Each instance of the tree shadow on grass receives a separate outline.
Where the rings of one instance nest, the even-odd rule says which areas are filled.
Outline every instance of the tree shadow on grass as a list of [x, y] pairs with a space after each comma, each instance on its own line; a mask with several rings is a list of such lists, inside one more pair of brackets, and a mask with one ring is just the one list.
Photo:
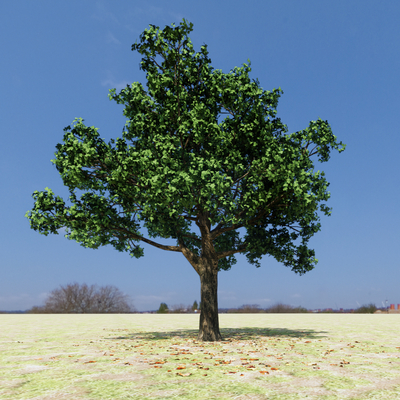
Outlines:
[[[264, 328], [246, 327], [244, 328], [220, 328], [220, 332], [222, 337], [222, 342], [238, 341], [243, 340], [252, 340], [268, 338], [295, 339], [320, 339], [328, 337], [327, 331], [317, 331], [304, 329], [302, 330], [292, 330], [284, 328]], [[152, 332], [130, 332], [130, 329], [110, 329], [111, 332], [119, 331], [124, 331], [123, 335], [116, 337], [107, 337], [108, 340], [112, 339], [119, 340], [126, 339], [131, 340], [140, 339], [150, 341], [155, 341], [176, 339], [183, 340], [192, 340], [197, 341], [198, 329], [182, 329], [170, 331]]]

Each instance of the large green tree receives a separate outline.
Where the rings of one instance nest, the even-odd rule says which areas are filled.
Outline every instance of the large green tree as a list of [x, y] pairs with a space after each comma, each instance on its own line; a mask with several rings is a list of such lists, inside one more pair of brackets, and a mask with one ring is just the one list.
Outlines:
[[[188, 35], [194, 25], [184, 20], [179, 26], [166, 27], [162, 30], [151, 24], [131, 48], [142, 54], [141, 69], [146, 71], [148, 92], [137, 81], [117, 94], [115, 89], [110, 90], [110, 98], [123, 105], [127, 122], [121, 137], [106, 144], [99, 136], [97, 128], [85, 126], [82, 119], [75, 119], [73, 128], [65, 127], [64, 144], [57, 144], [54, 163], [70, 193], [70, 208], [48, 188], [41, 192], [35, 191], [32, 196], [35, 200], [33, 209], [27, 212], [31, 228], [44, 235], [57, 234], [59, 229], [65, 227], [67, 238], [79, 242], [83, 247], [94, 248], [108, 244], [137, 258], [144, 256], [143, 248], [136, 244], [141, 241], [163, 250], [181, 252], [201, 278], [201, 310], [198, 339], [206, 341], [222, 340], [219, 328], [217, 294], [218, 271], [228, 271], [236, 262], [234, 253], [244, 253], [249, 263], [260, 267], [258, 260], [264, 255], [270, 255], [299, 274], [312, 270], [317, 262], [314, 251], [306, 246], [310, 237], [320, 230], [318, 209], [330, 216], [330, 208], [320, 202], [330, 198], [323, 172], [314, 172], [311, 157], [317, 154], [320, 162], [328, 162], [331, 148], [342, 152], [346, 146], [337, 142], [327, 121], [311, 121], [308, 128], [291, 134], [275, 113], [281, 90], [264, 91], [257, 80], [249, 81], [249, 64], [225, 74], [212, 68], [206, 44], [196, 54]], [[143, 221], [150, 238], [160, 237], [177, 239], [177, 246], [163, 245], [142, 236], [136, 218]], [[193, 222], [198, 226], [201, 236], [189, 231]], [[242, 240], [237, 230], [246, 227], [246, 234]], [[228, 115], [220, 124], [217, 119], [223, 112]], [[76, 189], [86, 191], [79, 199], [75, 193]]]

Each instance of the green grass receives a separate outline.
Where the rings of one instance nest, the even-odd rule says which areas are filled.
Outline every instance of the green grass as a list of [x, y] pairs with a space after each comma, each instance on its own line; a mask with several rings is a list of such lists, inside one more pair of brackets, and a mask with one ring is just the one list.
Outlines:
[[312, 399], [400, 399], [400, 343], [398, 339], [400, 315], [342, 314], [263, 314], [220, 314], [220, 329], [224, 340], [220, 342], [197, 342], [199, 315], [159, 314], [57, 315], [0, 315], [0, 399], [85, 399], [220, 399], [267, 399], [271, 400]]

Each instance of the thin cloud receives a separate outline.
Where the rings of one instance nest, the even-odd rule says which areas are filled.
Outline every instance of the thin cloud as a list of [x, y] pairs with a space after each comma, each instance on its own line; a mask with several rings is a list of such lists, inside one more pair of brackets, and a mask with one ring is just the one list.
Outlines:
[[[151, 7], [143, 8], [135, 7], [134, 10], [133, 15], [137, 17], [138, 16], [144, 17], [156, 20], [161, 18], [164, 22], [165, 19], [175, 19], [172, 21], [166, 24], [170, 26], [171, 23], [175, 23], [176, 26], [181, 22], [183, 18], [187, 19], [183, 14], [177, 13], [172, 12], [161, 7], [149, 6]], [[160, 28], [165, 28], [163, 27], [160, 26]]]
[[139, 308], [142, 304], [146, 307], [150, 307], [147, 305], [150, 303], [170, 303], [174, 301], [173, 298], [178, 293], [174, 292], [170, 292], [164, 294], [160, 296], [152, 295], [137, 295], [133, 296], [134, 300], [133, 299], [134, 305]]
[[111, 73], [108, 70], [108, 78], [101, 81], [101, 85], [110, 88], [108, 89], [113, 89], [114, 87], [117, 91], [118, 92], [125, 88], [127, 84], [128, 85], [131, 85], [132, 82], [125, 80], [120, 81], [116, 81]]
[[175, 13], [167, 9], [160, 7], [150, 6], [145, 8], [141, 7], [135, 7], [123, 16], [125, 21], [124, 28], [130, 31], [138, 34], [143, 32], [142, 28], [140, 29], [136, 28], [138, 20], [141, 26], [142, 21], [150, 21], [144, 28], [146, 29], [150, 23], [161, 27], [159, 28], [164, 29], [165, 25], [171, 26], [171, 22], [178, 26], [184, 17], [187, 20], [192, 21], [192, 17], [178, 13]]
[[64, 227], [57, 229], [57, 232], [60, 234], [67, 233], [66, 228]]
[[122, 43], [117, 39], [116, 39], [114, 35], [109, 31], [108, 31], [106, 39], [106, 43], [112, 43], [120, 45]]
[[[39, 305], [45, 302], [46, 298], [50, 295], [46, 292], [43, 292], [38, 295], [33, 295], [26, 293], [16, 295], [4, 296], [0, 296], [0, 310], [15, 310], [19, 309], [23, 310], [28, 309], [32, 307], [32, 305]], [[12, 304], [12, 306], [9, 305]]]
[[270, 302], [272, 301], [272, 300], [268, 298], [261, 298], [263, 299], [259, 299], [253, 300], [257, 303]]
[[218, 295], [221, 300], [236, 300], [237, 298], [235, 292], [229, 291], [225, 291], [221, 290]]
[[114, 80], [106, 79], [108, 80], [103, 80], [101, 83], [102, 86], [105, 86], [111, 89], [115, 88], [117, 92], [118, 92], [125, 88], [126, 86], [131, 84], [132, 83], [128, 81], [124, 81], [116, 82]]
[[144, 16], [152, 18], [158, 18], [159, 16], [163, 16], [165, 13], [161, 7], [157, 7], [152, 6], [145, 8], [135, 7], [133, 11], [133, 15], [136, 17], [140, 16]]
[[97, 1], [96, 4], [96, 8], [95, 12], [91, 16], [91, 18], [101, 21], [101, 22], [106, 21], [112, 21], [118, 25], [121, 25], [117, 17], [111, 11], [107, 10], [105, 3], [102, 1]]

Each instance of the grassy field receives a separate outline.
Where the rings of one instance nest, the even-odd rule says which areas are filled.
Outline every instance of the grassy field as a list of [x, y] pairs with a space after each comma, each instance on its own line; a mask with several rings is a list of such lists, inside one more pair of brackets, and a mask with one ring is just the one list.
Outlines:
[[196, 342], [199, 314], [147, 314], [26, 315], [5, 314], [0, 316], [0, 399], [14, 400], [25, 399], [115, 399], [220, 399], [260, 399], [279, 400], [306, 399], [330, 400], [337, 399], [400, 399], [400, 315], [354, 314], [220, 314], [220, 331], [225, 341], [219, 342]]

